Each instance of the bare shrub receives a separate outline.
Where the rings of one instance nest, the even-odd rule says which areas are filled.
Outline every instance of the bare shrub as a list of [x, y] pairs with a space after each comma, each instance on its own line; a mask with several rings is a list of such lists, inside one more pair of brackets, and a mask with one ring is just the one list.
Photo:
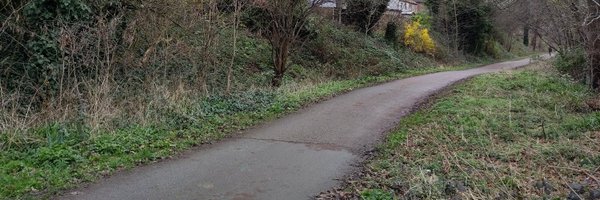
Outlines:
[[[193, 1], [176, 2], [161, 0], [152, 0], [137, 4], [132, 2], [108, 9], [99, 2], [89, 3], [95, 8], [103, 8], [94, 11], [93, 17], [87, 22], [71, 22], [58, 19], [37, 32], [29, 32], [22, 30], [27, 24], [22, 22], [23, 15], [22, 8], [28, 3], [16, 4], [1, 13], [7, 15], [0, 30], [2, 45], [17, 46], [20, 50], [27, 51], [26, 43], [43, 35], [55, 35], [53, 39], [48, 39], [48, 45], [56, 45], [56, 62], [53, 62], [51, 72], [52, 78], [38, 85], [25, 75], [19, 75], [18, 59], [27, 54], [15, 54], [2, 61], [0, 93], [0, 132], [4, 134], [10, 132], [24, 134], [30, 127], [53, 123], [81, 122], [93, 131], [111, 128], [116, 120], [126, 120], [136, 123], [150, 123], [158, 118], [148, 109], [156, 109], [167, 102], [170, 106], [223, 89], [227, 84], [223, 77], [227, 69], [219, 67], [225, 62], [219, 55], [220, 39], [219, 29], [227, 23], [216, 8], [217, 0], [197, 2]], [[160, 104], [156, 104], [156, 99], [164, 99]], [[47, 88], [54, 88], [51, 93]]]

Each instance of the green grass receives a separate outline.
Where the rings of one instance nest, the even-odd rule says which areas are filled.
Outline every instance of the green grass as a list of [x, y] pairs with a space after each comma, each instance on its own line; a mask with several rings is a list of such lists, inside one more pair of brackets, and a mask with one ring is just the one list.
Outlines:
[[[350, 195], [366, 199], [497, 199], [565, 199], [568, 195], [586, 197], [590, 190], [599, 190], [600, 164], [600, 112], [591, 110], [585, 102], [598, 97], [585, 87], [555, 73], [545, 73], [550, 69], [545, 68], [480, 76], [452, 89], [447, 96], [435, 101], [431, 106], [402, 120], [399, 127], [389, 135], [386, 141], [378, 150], [378, 154], [366, 166], [365, 172], [358, 178], [349, 182], [346, 191], [363, 191]], [[573, 195], [567, 184], [579, 183], [585, 186], [585, 192]]]
[[[182, 151], [198, 145], [214, 142], [251, 126], [274, 119], [313, 103], [359, 88], [401, 78], [442, 71], [471, 68], [481, 64], [466, 64], [461, 66], [449, 67], [433, 67], [410, 70], [388, 75], [366, 77], [352, 80], [332, 81], [311, 85], [288, 84], [277, 90], [260, 90], [238, 93], [227, 96], [211, 96], [197, 102], [192, 102], [182, 106], [171, 106], [167, 104], [155, 114], [163, 116], [160, 122], [148, 126], [125, 124], [112, 131], [92, 132], [78, 123], [64, 124], [53, 124], [29, 130], [30, 137], [24, 141], [13, 141], [9, 138], [0, 138], [4, 141], [3, 149], [0, 153], [0, 199], [19, 199], [48, 198], [62, 190], [72, 188], [83, 182], [92, 182], [103, 176], [109, 175], [119, 170], [127, 169], [173, 156]], [[9, 134], [0, 134], [5, 137]]]
[[[120, 76], [113, 78], [115, 83], [102, 88], [86, 74], [79, 77], [90, 84], [75, 84], [78, 92], [91, 93], [80, 99], [80, 95], [65, 92], [65, 96], [73, 95], [74, 100], [64, 100], [63, 107], [40, 108], [32, 113], [15, 99], [14, 113], [0, 109], [0, 121], [11, 121], [0, 132], [0, 199], [29, 199], [48, 198], [62, 190], [75, 187], [82, 183], [95, 181], [116, 171], [150, 163], [173, 156], [182, 151], [191, 147], [214, 142], [257, 124], [277, 118], [311, 104], [354, 89], [401, 78], [436, 72], [470, 68], [493, 61], [485, 58], [469, 57], [473, 64], [450, 67], [421, 67], [437, 65], [437, 61], [427, 56], [413, 52], [396, 44], [388, 44], [380, 38], [366, 35], [328, 21], [313, 18], [308, 26], [316, 34], [292, 52], [283, 87], [279, 89], [268, 88], [272, 76], [270, 47], [267, 41], [247, 31], [239, 31], [236, 49], [233, 48], [233, 28], [226, 23], [219, 25], [214, 40], [219, 42], [204, 55], [204, 51], [191, 50], [207, 45], [204, 25], [188, 30], [196, 34], [185, 34], [178, 28], [169, 28], [167, 34], [174, 39], [177, 48], [163, 47], [158, 48], [156, 55], [167, 55], [168, 59], [159, 56], [145, 67], [123, 67], [132, 64], [129, 58], [116, 58]], [[237, 53], [233, 63], [232, 95], [220, 95], [225, 89], [227, 73], [233, 52]], [[138, 40], [130, 49], [146, 49], [153, 41]], [[445, 62], [462, 63], [465, 58], [461, 56], [455, 59], [437, 57]], [[93, 111], [87, 106], [96, 100], [100, 100], [99, 107], [106, 108]], [[153, 35], [153, 31], [139, 30], [139, 36]], [[384, 193], [373, 191], [371, 196], [377, 196]]]
[[[0, 199], [27, 199], [48, 198], [62, 190], [75, 187], [82, 183], [95, 181], [116, 171], [150, 163], [173, 156], [186, 149], [196, 146], [217, 141], [246, 128], [277, 118], [311, 104], [355, 89], [402, 78], [435, 72], [465, 69], [492, 62], [488, 59], [479, 59], [460, 66], [419, 67], [435, 65], [434, 59], [400, 48], [395, 48], [378, 40], [353, 31], [326, 24], [318, 28], [323, 34], [308, 44], [310, 51], [302, 51], [292, 56], [294, 61], [286, 76], [284, 87], [275, 90], [266, 88], [271, 74], [269, 48], [266, 41], [243, 35], [240, 39], [238, 60], [236, 58], [233, 86], [235, 92], [231, 95], [213, 95], [206, 97], [194, 97], [177, 103], [145, 94], [146, 90], [125, 90], [116, 92], [118, 98], [151, 98], [143, 113], [144, 117], [129, 116], [125, 110], [99, 128], [90, 128], [86, 126], [87, 113], [80, 113], [81, 118], [44, 125], [34, 124], [25, 131], [13, 130], [0, 133]], [[208, 80], [208, 84], [217, 86], [223, 82]], [[222, 55], [228, 59], [230, 50], [225, 48]], [[224, 80], [221, 73], [215, 79]]]

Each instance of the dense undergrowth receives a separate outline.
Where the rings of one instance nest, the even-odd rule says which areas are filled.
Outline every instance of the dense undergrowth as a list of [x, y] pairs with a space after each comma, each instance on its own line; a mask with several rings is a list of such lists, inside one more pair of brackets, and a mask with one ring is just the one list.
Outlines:
[[[232, 14], [191, 1], [172, 2], [156, 0], [139, 5], [134, 1], [95, 1], [59, 0], [60, 4], [30, 4], [26, 6], [20, 1], [9, 1], [15, 8], [26, 7], [25, 12], [6, 10], [12, 6], [3, 7], [1, 16], [7, 25], [0, 28], [2, 52], [7, 58], [0, 61], [0, 199], [45, 198], [83, 182], [89, 182], [118, 170], [152, 162], [175, 155], [182, 150], [215, 141], [245, 128], [281, 116], [314, 102], [357, 88], [394, 79], [433, 72], [468, 68], [496, 59], [509, 58], [515, 56], [507, 52], [489, 57], [480, 57], [452, 54], [441, 40], [437, 46], [441, 53], [434, 58], [414, 52], [400, 45], [385, 41], [382, 37], [365, 35], [345, 26], [314, 16], [307, 23], [311, 36], [298, 44], [291, 54], [290, 66], [281, 88], [269, 87], [273, 76], [270, 44], [242, 26], [235, 32], [238, 38], [234, 49], [233, 40]], [[228, 73], [228, 67], [232, 68], [230, 93], [226, 92]], [[519, 52], [520, 57], [527, 52]]]
[[600, 172], [600, 117], [598, 96], [586, 87], [565, 76], [560, 76], [545, 63], [539, 63], [527, 70], [480, 76], [450, 90], [447, 96], [435, 101], [429, 108], [403, 119], [397, 129], [391, 133], [375, 158], [368, 163], [364, 172], [360, 177], [349, 182], [348, 189], [339, 193], [349, 198], [376, 199], [554, 199], [600, 199], [600, 183], [598, 179]]
[[400, 78], [441, 71], [467, 69], [478, 65], [470, 64], [453, 67], [430, 67], [404, 71], [388, 75], [372, 76], [350, 80], [330, 81], [312, 84], [290, 83], [277, 90], [255, 90], [227, 95], [215, 95], [174, 107], [169, 106], [160, 111], [162, 116], [161, 121], [147, 125], [139, 124], [124, 124], [112, 130], [103, 130], [93, 131], [89, 128], [77, 123], [57, 123], [30, 129], [28, 129], [28, 140], [15, 140], [4, 135], [1, 141], [6, 141], [4, 148], [0, 153], [0, 198], [45, 198], [63, 189], [71, 188], [82, 182], [89, 182], [118, 170], [124, 169], [170, 157], [183, 150], [195, 146], [213, 142], [243, 129], [294, 111], [309, 104], [358, 88]]
[[[170, 157], [182, 150], [198, 145], [215, 141], [239, 130], [277, 117], [318, 100], [371, 84], [414, 75], [448, 70], [465, 69], [490, 60], [481, 60], [474, 63], [453, 67], [436, 66], [434, 61], [424, 56], [402, 49], [393, 48], [375, 38], [370, 38], [347, 30], [330, 27], [323, 30], [337, 32], [322, 35], [335, 36], [319, 39], [329, 41], [325, 47], [330, 56], [325, 63], [309, 58], [312, 53], [300, 54], [294, 58], [302, 65], [318, 65], [322, 67], [292, 67], [283, 87], [276, 89], [261, 86], [269, 83], [260, 73], [269, 73], [260, 69], [245, 78], [256, 78], [254, 87], [245, 86], [250, 90], [235, 92], [229, 95], [221, 94], [203, 95], [193, 98], [179, 98], [174, 94], [165, 94], [159, 98], [153, 97], [151, 106], [142, 111], [147, 121], [136, 119], [127, 119], [125, 115], [112, 119], [109, 124], [94, 129], [83, 121], [73, 120], [59, 121], [19, 130], [8, 130], [1, 135], [2, 149], [0, 156], [0, 196], [4, 198], [34, 198], [45, 197], [83, 182], [89, 182], [120, 169], [124, 169]], [[250, 62], [254, 62], [265, 52], [258, 52], [265, 44], [258, 40], [247, 37], [241, 40], [245, 50], [241, 55], [246, 57]], [[355, 37], [362, 37], [365, 44], [353, 42]], [[239, 68], [237, 73], [249, 73], [243, 68]], [[344, 74], [353, 71], [357, 74]], [[165, 90], [164, 92], [179, 92]]]

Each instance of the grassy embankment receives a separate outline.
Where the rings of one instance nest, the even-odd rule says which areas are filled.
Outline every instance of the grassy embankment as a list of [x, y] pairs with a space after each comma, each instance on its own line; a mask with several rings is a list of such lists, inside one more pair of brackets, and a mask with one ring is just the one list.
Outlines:
[[[149, 163], [172, 156], [181, 151], [197, 145], [209, 143], [223, 138], [233, 133], [263, 122], [268, 121], [297, 110], [307, 105], [359, 88], [400, 78], [442, 71], [464, 69], [478, 65], [471, 64], [461, 66], [443, 68], [435, 67], [409, 71], [387, 76], [368, 77], [354, 80], [335, 81], [307, 86], [290, 85], [271, 92], [252, 92], [223, 96], [209, 97], [186, 108], [182, 116], [165, 116], [165, 125], [147, 126], [132, 125], [129, 127], [94, 135], [84, 139], [79, 137], [77, 127], [66, 127], [60, 124], [55, 124], [30, 131], [45, 139], [34, 147], [24, 148], [12, 148], [0, 153], [1, 198], [30, 198], [39, 195], [48, 195], [63, 189], [71, 188], [82, 182], [89, 182], [118, 170], [131, 168], [141, 164]], [[181, 126], [173, 130], [163, 126]]]
[[[382, 39], [370, 37], [347, 29], [325, 24], [317, 28], [319, 35], [307, 42], [306, 47], [292, 57], [293, 63], [282, 88], [274, 89], [267, 87], [271, 72], [269, 68], [270, 56], [267, 42], [244, 32], [240, 38], [238, 57], [235, 63], [233, 86], [235, 91], [229, 95], [214, 93], [207, 95], [201, 92], [188, 91], [193, 95], [179, 95], [178, 90], [155, 91], [151, 89], [137, 91], [136, 88], [116, 87], [117, 92], [106, 93], [112, 98], [126, 100], [107, 105], [110, 113], [118, 113], [93, 126], [86, 122], [94, 117], [95, 113], [81, 113], [82, 118], [38, 124], [29, 124], [27, 128], [5, 129], [0, 136], [0, 199], [45, 198], [65, 189], [72, 188], [83, 182], [90, 182], [119, 170], [126, 169], [167, 158], [194, 146], [213, 142], [246, 128], [281, 116], [315, 102], [358, 88], [399, 78], [434, 72], [470, 68], [492, 60], [485, 59], [455, 67], [441, 67], [432, 59], [404, 48], [386, 44]], [[228, 59], [232, 48], [225, 43], [221, 50], [223, 59]], [[214, 79], [222, 81], [226, 67], [212, 73]], [[119, 105], [140, 105], [140, 109], [127, 111]], [[232, 31], [224, 28], [222, 35], [226, 37]], [[127, 102], [128, 99], [143, 99], [139, 102]], [[9, 120], [12, 115], [0, 111]]]
[[388, 136], [387, 141], [380, 147], [376, 156], [366, 164], [365, 171], [349, 183], [345, 190], [346, 196], [367, 199], [534, 199], [544, 198], [549, 199], [596, 199], [600, 198], [600, 116], [598, 95], [579, 84], [553, 71], [547, 62], [542, 62], [525, 70], [480, 76], [450, 90], [447, 96], [434, 101], [429, 107], [402, 120], [399, 127]]

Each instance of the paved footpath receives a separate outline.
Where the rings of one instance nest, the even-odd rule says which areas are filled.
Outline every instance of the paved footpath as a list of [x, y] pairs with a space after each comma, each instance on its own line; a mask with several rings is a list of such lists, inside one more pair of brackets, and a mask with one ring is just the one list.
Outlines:
[[145, 166], [117, 174], [85, 188], [81, 188], [58, 199], [113, 199], [117, 200], [158, 199], [188, 199], [209, 200], [213, 199], [256, 200], [270, 199], [281, 200], [309, 199], [320, 192], [337, 185], [339, 179], [356, 168], [352, 165], [359, 162], [365, 151], [370, 150], [386, 132], [395, 127], [401, 117], [407, 115], [416, 104], [440, 90], [460, 80], [477, 75], [511, 69], [530, 64], [530, 59], [518, 60], [494, 64], [475, 69], [437, 73], [399, 80], [372, 87], [356, 90], [321, 103], [313, 105], [298, 112], [251, 129], [236, 137], [186, 153], [179, 158]]

